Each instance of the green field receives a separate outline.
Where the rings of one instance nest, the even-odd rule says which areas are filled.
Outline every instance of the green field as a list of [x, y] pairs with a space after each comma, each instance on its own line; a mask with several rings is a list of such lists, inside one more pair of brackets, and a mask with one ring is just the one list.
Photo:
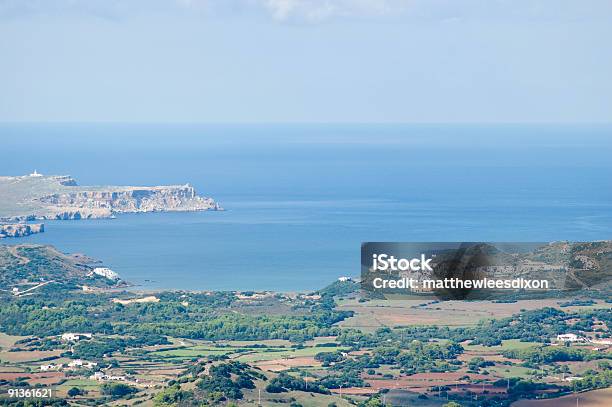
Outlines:
[[499, 376], [504, 377], [525, 377], [529, 376], [529, 373], [534, 370], [532, 369], [520, 366], [512, 366], [497, 364], [496, 366], [490, 367], [486, 369], [488, 371]]
[[149, 355], [164, 358], [174, 358], [172, 359], [181, 358], [193, 358], [204, 357], [212, 355], [222, 355], [234, 353], [237, 349], [227, 348], [206, 348], [199, 346], [192, 347], [178, 349], [166, 350], [157, 351], [149, 353]]
[[[256, 348], [234, 347], [214, 347], [202, 345], [196, 345], [196, 346], [150, 352], [149, 355], [155, 357], [171, 359], [183, 359], [200, 358], [215, 355], [237, 355], [236, 361], [249, 362], [271, 360], [283, 358], [290, 358], [314, 356], [319, 353], [324, 352], [345, 351], [350, 348], [334, 346], [333, 347], [321, 346], [314, 346], [298, 349], [287, 347], [274, 347]], [[246, 341], [240, 343], [244, 345]]]

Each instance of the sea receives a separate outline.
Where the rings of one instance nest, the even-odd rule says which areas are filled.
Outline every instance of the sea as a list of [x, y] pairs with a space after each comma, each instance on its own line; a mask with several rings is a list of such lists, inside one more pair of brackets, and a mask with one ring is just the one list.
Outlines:
[[492, 241], [584, 241], [612, 239], [612, 125], [510, 124], [181, 124], [4, 124], [0, 125], [0, 175], [18, 175], [33, 172], [72, 175], [80, 185], [139, 185], [192, 184], [201, 195], [215, 198], [226, 210], [217, 212], [125, 214], [109, 220], [45, 221], [46, 233], [15, 239], [6, 239], [2, 244], [36, 243], [53, 245], [63, 252], [87, 253], [141, 289], [314, 291], [344, 276], [359, 276], [361, 242]]

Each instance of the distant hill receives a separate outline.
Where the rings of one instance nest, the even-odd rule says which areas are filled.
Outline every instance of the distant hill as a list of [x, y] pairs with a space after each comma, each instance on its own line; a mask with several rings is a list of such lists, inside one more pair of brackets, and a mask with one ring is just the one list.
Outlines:
[[[412, 278], [417, 281], [428, 280], [442, 281], [447, 280], [478, 281], [491, 280], [517, 280], [546, 281], [546, 288], [539, 287], [505, 290], [490, 288], [458, 287], [438, 287], [434, 289], [418, 289], [413, 292], [433, 295], [443, 299], [475, 299], [509, 295], [521, 291], [523, 295], [540, 295], [546, 291], [558, 294], [579, 290], [596, 290], [606, 294], [611, 290], [612, 276], [612, 240], [589, 242], [553, 242], [539, 245], [525, 244], [524, 248], [520, 244], [470, 243], [462, 244], [459, 248], [443, 249], [436, 252], [431, 262], [432, 271], [396, 271], [386, 272], [385, 277], [396, 279], [400, 277]], [[383, 274], [370, 270], [361, 274], [365, 288], [375, 292], [373, 285], [374, 278], [379, 277]], [[397, 287], [384, 290], [388, 294], [401, 294], [412, 291]]]
[[501, 279], [508, 279], [521, 277], [527, 279], [547, 279], [554, 288], [568, 290], [577, 289], [602, 288], [608, 286], [612, 278], [612, 241], [597, 241], [595, 242], [552, 242], [538, 247], [528, 252], [519, 252], [503, 250], [491, 244], [482, 244], [471, 246], [464, 250], [456, 250], [439, 256], [434, 262], [438, 271], [438, 278], [455, 277], [458, 270], [468, 274], [462, 278], [481, 278], [485, 277]]
[[83, 255], [68, 255], [60, 252], [51, 246], [24, 244], [15, 246], [0, 245], [0, 289], [4, 292], [22, 292], [38, 285], [51, 285], [66, 288], [79, 288], [83, 286], [98, 287], [111, 287], [125, 284], [120, 281], [116, 281], [94, 274], [94, 260]]

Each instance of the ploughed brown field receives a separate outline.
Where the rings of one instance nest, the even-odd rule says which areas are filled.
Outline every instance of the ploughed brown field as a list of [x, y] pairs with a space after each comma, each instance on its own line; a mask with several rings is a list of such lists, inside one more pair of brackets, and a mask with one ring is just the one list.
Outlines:
[[30, 385], [34, 385], [38, 384], [45, 385], [49, 385], [56, 384], [60, 382], [65, 379], [65, 374], [62, 372], [46, 372], [36, 373], [14, 372], [2, 372], [0, 375], [0, 380], [5, 380], [10, 381], [15, 380], [19, 378], [25, 378]]
[[40, 360], [45, 358], [54, 357], [58, 357], [64, 351], [60, 350], [55, 350], [51, 351], [27, 351], [5, 352], [0, 352], [0, 361], [16, 363], [23, 362], [27, 362]]

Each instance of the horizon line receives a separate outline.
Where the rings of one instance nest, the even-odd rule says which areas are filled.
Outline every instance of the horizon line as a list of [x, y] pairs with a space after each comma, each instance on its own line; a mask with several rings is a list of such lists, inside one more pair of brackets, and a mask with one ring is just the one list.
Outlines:
[[506, 122], [502, 121], [497, 122], [489, 121], [426, 121], [420, 122], [386, 121], [239, 121], [235, 122], [227, 121], [220, 121], [216, 122], [210, 121], [97, 121], [95, 120], [89, 121], [6, 121], [0, 120], [0, 126], [5, 125], [97, 125], [218, 125], [229, 126], [233, 125], [237, 126], [278, 125], [387, 125], [612, 125], [612, 120], [608, 121], [573, 121], [569, 122], [557, 121], [510, 121]]

